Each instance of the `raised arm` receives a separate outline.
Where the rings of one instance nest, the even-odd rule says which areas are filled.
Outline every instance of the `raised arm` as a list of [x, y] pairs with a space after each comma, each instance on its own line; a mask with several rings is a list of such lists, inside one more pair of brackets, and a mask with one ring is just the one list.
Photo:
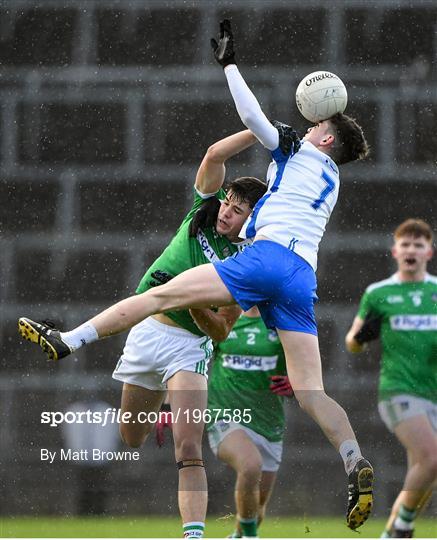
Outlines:
[[227, 79], [228, 85], [239, 115], [244, 125], [252, 132], [265, 148], [272, 151], [279, 147], [279, 135], [277, 129], [272, 125], [263, 112], [256, 98], [245, 82], [236, 65], [227, 65], [224, 70]]
[[233, 47], [233, 36], [230, 21], [226, 19], [220, 23], [220, 30], [219, 41], [211, 40], [211, 45], [214, 51], [214, 55], [217, 61], [224, 69], [228, 84], [239, 115], [245, 126], [250, 129], [263, 146], [270, 150], [275, 150], [279, 145], [279, 135], [277, 130], [269, 121], [263, 112], [256, 98], [247, 85], [240, 73], [235, 63], [235, 55]]
[[225, 162], [230, 158], [253, 145], [257, 140], [249, 130], [245, 130], [220, 140], [209, 147], [204, 157], [196, 175], [195, 188], [201, 193], [206, 195], [215, 193], [222, 187], [225, 177]]

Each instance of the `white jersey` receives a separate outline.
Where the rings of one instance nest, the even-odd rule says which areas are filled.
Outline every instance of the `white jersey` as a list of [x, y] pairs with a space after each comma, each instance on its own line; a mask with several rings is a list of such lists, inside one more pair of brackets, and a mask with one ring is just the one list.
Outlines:
[[270, 165], [267, 173], [268, 191], [256, 205], [252, 214], [245, 223], [239, 237], [244, 238], [252, 238], [256, 235], [261, 235], [293, 251], [303, 258], [316, 270], [318, 247], [333, 209], [337, 201], [339, 189], [339, 172], [337, 166], [327, 154], [320, 152], [310, 141], [304, 141], [299, 151], [291, 156], [285, 157], [279, 148], [272, 152], [273, 161]]
[[269, 121], [262, 111], [259, 104], [242, 77], [236, 65], [230, 64], [224, 70], [230, 90], [240, 117], [242, 121], [266, 148], [270, 150], [274, 161], [270, 165], [267, 173], [268, 191], [256, 205], [252, 214], [245, 224], [239, 236], [243, 238], [251, 238], [261, 234], [293, 251], [303, 258], [316, 270], [318, 247], [330, 216], [338, 198], [339, 184], [339, 176], [338, 167], [327, 154], [320, 152], [310, 141], [304, 141], [297, 154], [284, 156], [280, 148], [280, 139], [278, 131]]

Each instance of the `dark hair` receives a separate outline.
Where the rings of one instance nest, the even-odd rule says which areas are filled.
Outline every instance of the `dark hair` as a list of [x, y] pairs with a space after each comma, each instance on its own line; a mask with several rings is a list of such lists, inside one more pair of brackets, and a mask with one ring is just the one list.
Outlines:
[[[258, 200], [265, 194], [267, 187], [266, 183], [254, 177], [240, 177], [230, 182], [225, 189], [230, 198], [239, 202], [247, 202], [250, 208], [253, 209]], [[214, 196], [204, 200], [202, 204], [193, 217], [189, 227], [189, 237], [196, 237], [199, 229], [210, 227], [215, 227], [219, 210], [221, 204], [217, 197]]]
[[232, 191], [231, 199], [234, 199], [239, 202], [247, 202], [252, 210], [258, 201], [265, 193], [267, 189], [266, 183], [254, 177], [239, 177], [229, 183], [226, 188], [228, 194]]
[[338, 113], [328, 120], [335, 130], [335, 140], [329, 152], [330, 157], [339, 165], [341, 165], [352, 161], [364, 159], [369, 153], [369, 147], [361, 127], [354, 119], [342, 113]]
[[394, 236], [395, 240], [405, 236], [413, 236], [414, 238], [418, 238], [423, 236], [426, 240], [432, 243], [433, 239], [433, 233], [431, 227], [424, 221], [420, 219], [408, 219], [402, 223], [398, 226], [394, 232]]

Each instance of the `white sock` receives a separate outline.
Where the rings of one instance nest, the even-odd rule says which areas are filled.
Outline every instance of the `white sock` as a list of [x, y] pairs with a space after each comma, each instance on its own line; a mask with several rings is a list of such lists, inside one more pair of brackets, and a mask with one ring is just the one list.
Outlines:
[[362, 456], [359, 446], [356, 440], [346, 440], [341, 444], [339, 448], [339, 452], [343, 460], [346, 472], [349, 476], [356, 464]]
[[61, 338], [73, 351], [99, 339], [97, 332], [93, 325], [89, 323], [85, 323], [71, 331], [67, 332], [60, 332]]
[[183, 527], [184, 539], [203, 538], [203, 535], [205, 526], [205, 522], [187, 522], [183, 523]]
[[417, 511], [414, 509], [411, 510], [406, 508], [402, 503], [399, 509], [398, 514], [394, 522], [394, 528], [402, 530], [414, 530], [414, 520], [417, 515]]
[[394, 523], [394, 528], [405, 531], [414, 529], [414, 522], [412, 521], [408, 522], [403, 520], [403, 519], [398, 516], [395, 520]]

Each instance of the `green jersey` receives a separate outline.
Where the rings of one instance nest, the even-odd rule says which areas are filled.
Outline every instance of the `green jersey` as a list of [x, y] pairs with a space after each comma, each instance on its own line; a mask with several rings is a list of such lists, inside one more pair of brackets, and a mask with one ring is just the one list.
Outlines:
[[[173, 239], [158, 259], [156, 259], [141, 280], [136, 290], [138, 294], [160, 284], [152, 274], [162, 272], [173, 277], [189, 269], [203, 264], [210, 263], [225, 259], [239, 250], [243, 244], [233, 244], [225, 237], [217, 233], [214, 227], [209, 227], [198, 231], [197, 237], [189, 237], [189, 226], [196, 212], [201, 206], [204, 200], [195, 189], [193, 206], [182, 222]], [[165, 312], [168, 317], [181, 327], [196, 335], [201, 336], [205, 335], [197, 326], [190, 315], [188, 310]], [[220, 190], [215, 196], [220, 199], [225, 199], [225, 190]]]
[[[271, 383], [270, 376], [286, 374], [284, 354], [277, 333], [273, 330], [267, 329], [260, 317], [252, 318], [241, 316], [230, 333], [226, 341], [219, 343], [216, 347], [215, 358], [208, 385], [208, 408], [211, 412], [212, 422], [218, 421], [226, 415], [224, 410], [239, 411], [243, 414], [243, 410], [247, 409], [251, 417], [251, 421], [246, 423], [242, 415], [242, 424], [273, 442], [281, 441], [283, 435], [285, 423], [283, 404], [283, 397], [273, 394], [269, 388]], [[212, 409], [221, 410], [218, 414]]]
[[379, 399], [386, 399], [394, 395], [406, 393], [416, 395], [437, 403], [437, 278], [428, 274], [423, 282], [400, 282], [396, 275], [368, 287], [363, 295], [358, 312], [359, 317], [363, 319], [370, 313], [382, 317], [381, 331], [382, 359], [379, 386]]

